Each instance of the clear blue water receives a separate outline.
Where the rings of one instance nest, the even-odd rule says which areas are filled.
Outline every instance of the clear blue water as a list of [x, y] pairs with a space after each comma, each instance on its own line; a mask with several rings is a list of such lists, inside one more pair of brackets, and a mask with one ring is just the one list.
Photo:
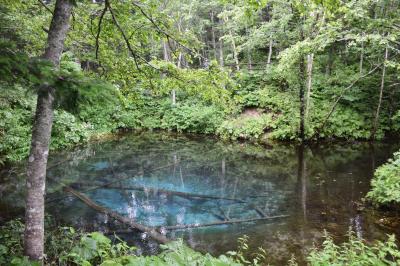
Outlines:
[[[241, 143], [227, 143], [208, 137], [173, 135], [157, 133], [144, 133], [137, 135], [122, 135], [112, 140], [90, 144], [83, 148], [51, 154], [48, 175], [47, 210], [61, 223], [65, 223], [91, 231], [117, 232], [120, 236], [135, 244], [140, 244], [142, 252], [151, 253], [157, 251], [157, 246], [138, 232], [131, 232], [124, 226], [94, 211], [73, 196], [63, 192], [62, 186], [67, 185], [83, 193], [96, 203], [145, 225], [159, 227], [186, 224], [201, 224], [233, 219], [248, 219], [273, 216], [289, 215], [281, 218], [243, 223], [179, 230], [165, 231], [169, 238], [183, 237], [191, 247], [217, 255], [236, 249], [237, 238], [245, 234], [250, 237], [250, 253], [260, 246], [266, 249], [273, 262], [278, 263], [289, 259], [294, 253], [301, 262], [313, 242], [320, 242], [325, 229], [339, 240], [344, 239], [349, 228], [367, 239], [383, 238], [384, 234], [394, 230], [382, 228], [376, 224], [376, 217], [369, 211], [361, 211], [356, 207], [369, 188], [369, 181], [375, 168], [385, 161], [400, 146], [395, 143], [381, 143], [375, 144], [361, 143], [325, 144], [307, 146], [302, 149], [293, 145], [276, 144], [265, 147]], [[12, 199], [21, 196], [6, 192], [7, 187], [0, 191], [2, 197], [0, 206], [10, 206], [14, 204]], [[11, 211], [11, 207], [2, 207], [2, 212]], [[198, 197], [199, 193], [213, 198]], [[13, 189], [8, 180], [8, 189]]]

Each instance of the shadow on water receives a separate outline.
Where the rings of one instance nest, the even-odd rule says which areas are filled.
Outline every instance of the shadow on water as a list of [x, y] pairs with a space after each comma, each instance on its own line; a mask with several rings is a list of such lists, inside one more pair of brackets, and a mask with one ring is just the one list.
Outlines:
[[[124, 135], [115, 140], [99, 143], [93, 143], [82, 149], [52, 155], [48, 172], [47, 209], [60, 223], [67, 223], [89, 231], [98, 230], [106, 232], [117, 231], [126, 239], [134, 243], [142, 242], [140, 251], [146, 253], [157, 252], [157, 245], [145, 239], [145, 235], [128, 232], [125, 227], [92, 210], [74, 197], [63, 192], [62, 183], [82, 192], [98, 204], [115, 211], [145, 225], [161, 227], [179, 225], [212, 223], [216, 221], [236, 220], [288, 215], [274, 219], [189, 229], [167, 231], [169, 237], [183, 237], [189, 245], [199, 250], [218, 255], [237, 248], [237, 238], [247, 234], [250, 238], [251, 253], [261, 246], [267, 251], [273, 263], [281, 263], [288, 260], [293, 253], [301, 261], [314, 242], [320, 242], [325, 229], [338, 240], [344, 240], [350, 227], [359, 236], [368, 239], [381, 239], [388, 231], [379, 227], [370, 211], [360, 211], [359, 202], [369, 189], [369, 182], [375, 168], [387, 160], [400, 146], [396, 143], [376, 143], [314, 144], [309, 146], [279, 145], [263, 147], [246, 144], [221, 142], [208, 137], [148, 133], [140, 135]], [[8, 172], [2, 179], [0, 209], [3, 217], [12, 217], [23, 204], [23, 180]]]

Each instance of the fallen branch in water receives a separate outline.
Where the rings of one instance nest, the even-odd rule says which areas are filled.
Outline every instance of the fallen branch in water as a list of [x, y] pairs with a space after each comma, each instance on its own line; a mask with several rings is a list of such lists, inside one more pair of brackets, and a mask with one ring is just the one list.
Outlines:
[[251, 222], [265, 220], [276, 219], [289, 217], [289, 215], [280, 215], [278, 216], [274, 216], [257, 218], [241, 219], [230, 220], [224, 221], [219, 221], [201, 224], [186, 224], [170, 226], [165, 226], [159, 227], [159, 230], [175, 230], [184, 229], [195, 228], [206, 227], [222, 225]]
[[[140, 171], [136, 174], [137, 175], [124, 177], [122, 178], [116, 179], [107, 183], [102, 183], [96, 186], [88, 188], [82, 192], [86, 192], [94, 190], [101, 188], [105, 186], [111, 185], [115, 183], [119, 182], [122, 180], [131, 178], [135, 178], [144, 174], [144, 170]], [[149, 172], [160, 170], [166, 168], [167, 168], [173, 165], [173, 163], [166, 165], [148, 170], [146, 171]], [[47, 204], [61, 200], [67, 197], [68, 196], [64, 196], [62, 197], [50, 199], [46, 199], [46, 204]], [[54, 181], [60, 183], [60, 182], [54, 179], [48, 177], [49, 179]]]
[[137, 229], [143, 232], [148, 234], [150, 237], [163, 244], [167, 243], [167, 242], [171, 241], [163, 235], [156, 231], [156, 229], [152, 227], [148, 227], [144, 225], [136, 223], [129, 218], [123, 216], [115, 212], [97, 204], [83, 194], [69, 187], [65, 187], [64, 190], [75, 196], [87, 205], [92, 208], [122, 223], [127, 225], [132, 228]]
[[[158, 193], [163, 194], [180, 196], [186, 198], [201, 198], [208, 199], [225, 200], [237, 202], [242, 203], [248, 203], [244, 200], [239, 198], [224, 197], [208, 195], [192, 193], [178, 191], [162, 189], [142, 186], [135, 186], [131, 185], [129, 186], [107, 185], [108, 184], [100, 186], [102, 187], [110, 189], [125, 190], [134, 190], [146, 192]], [[74, 183], [83, 186], [89, 186], [92, 184], [78, 183]]]

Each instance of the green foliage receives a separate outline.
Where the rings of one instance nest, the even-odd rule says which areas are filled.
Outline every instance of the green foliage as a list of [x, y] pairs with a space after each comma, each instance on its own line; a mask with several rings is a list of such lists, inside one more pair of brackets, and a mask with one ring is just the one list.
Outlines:
[[350, 232], [349, 241], [344, 243], [339, 246], [334, 243], [331, 237], [329, 237], [326, 233], [325, 240], [322, 245], [322, 249], [313, 248], [307, 259], [310, 265], [315, 266], [323, 266], [327, 265], [334, 266], [347, 265], [351, 266], [384, 265], [399, 265], [400, 261], [400, 252], [397, 247], [395, 238], [393, 235], [389, 236], [388, 240], [384, 242], [378, 241], [374, 244], [370, 246], [366, 244], [363, 240], [357, 238]]
[[[23, 256], [23, 241], [24, 225], [19, 219], [8, 221], [5, 225], [0, 227], [0, 265], [18, 265], [35, 266], [40, 264], [29, 262], [27, 258]], [[53, 221], [50, 217], [46, 217], [45, 244], [46, 255], [45, 260], [45, 264], [51, 265], [57, 262], [63, 262], [63, 258], [67, 256], [67, 252], [73, 248], [77, 243], [79, 234], [72, 228], [68, 227], [55, 227]]]
[[15, 161], [23, 159], [28, 154], [30, 137], [36, 98], [33, 93], [25, 89], [17, 84], [13, 85], [9, 85], [6, 83], [0, 83], [0, 162], [9, 161]]
[[[215, 266], [242, 265], [239, 261], [234, 258], [223, 255], [217, 258], [210, 255], [197, 252], [185, 245], [182, 240], [171, 242], [165, 245], [161, 245], [162, 251], [159, 255], [153, 256], [138, 256], [134, 255], [135, 248], [129, 246], [116, 236], [114, 242], [101, 233], [96, 232], [85, 234], [81, 234], [68, 227], [54, 227], [54, 225], [46, 224], [50, 226], [46, 231], [46, 254], [45, 265], [81, 265], [85, 266], [98, 265], [106, 266], [137, 265], [206, 265]], [[0, 264], [5, 265], [20, 265], [33, 266], [40, 265], [28, 261], [27, 258], [22, 256], [23, 252], [23, 247], [22, 243], [24, 228], [23, 223], [19, 220], [13, 220], [0, 227]]]
[[118, 258], [122, 256], [127, 256], [133, 252], [134, 248], [129, 246], [124, 242], [118, 239], [120, 242], [114, 245], [110, 239], [106, 237], [101, 233], [97, 232], [86, 234], [81, 237], [79, 244], [72, 248], [65, 256], [61, 257], [61, 261], [65, 263], [72, 262], [78, 265], [110, 265], [110, 260]]
[[400, 203], [400, 151], [393, 154], [393, 158], [388, 160], [389, 161], [375, 170], [374, 176], [371, 182], [372, 189], [367, 195], [368, 199], [377, 204], [385, 205], [386, 204], [396, 203], [396, 204]]
[[197, 252], [183, 244], [182, 240], [178, 240], [161, 246], [162, 250], [162, 253], [156, 256], [150, 256], [146, 257], [142, 256], [125, 256], [113, 259], [106, 260], [101, 264], [102, 266], [131, 265], [159, 265], [163, 266], [176, 265], [196, 265], [225, 266], [231, 265], [233, 266], [238, 265], [236, 266], [243, 265], [230, 258], [224, 255], [217, 258], [213, 257], [209, 254], [202, 254]]
[[54, 123], [53, 127], [52, 134], [51, 148], [58, 149], [72, 147], [75, 145], [87, 142], [90, 136], [90, 126], [87, 124], [80, 121], [73, 115], [63, 110], [55, 110], [54, 115]]
[[162, 118], [162, 122], [161, 127], [166, 129], [173, 130], [180, 132], [202, 133], [209, 134], [214, 133], [223, 120], [224, 114], [221, 110], [214, 106], [207, 106], [200, 104], [187, 104], [179, 104], [175, 106], [171, 106], [165, 110], [165, 114]]
[[270, 114], [262, 114], [258, 116], [251, 116], [243, 115], [235, 119], [229, 120], [224, 121], [218, 129], [217, 133], [222, 137], [228, 139], [239, 139], [258, 140], [262, 136], [265, 131], [274, 127], [273, 119]]
[[[233, 265], [263, 265], [269, 263], [266, 251], [260, 247], [255, 254], [248, 254], [248, 236], [244, 236], [238, 239], [238, 251], [231, 251], [224, 255], [217, 257], [195, 251], [185, 245], [181, 239], [161, 246], [162, 251], [159, 255], [147, 256], [138, 256], [134, 254], [135, 248], [129, 246], [116, 236], [112, 240], [98, 232], [82, 234], [69, 227], [55, 227], [51, 217], [46, 218], [46, 254], [45, 265], [81, 265], [88, 266], [95, 265], [110, 266], [133, 265], [206, 265], [214, 266]], [[321, 248], [314, 247], [307, 257], [308, 264], [313, 266], [336, 265], [398, 265], [400, 261], [400, 252], [397, 247], [395, 237], [390, 235], [386, 242], [377, 241], [373, 244], [367, 245], [364, 240], [355, 237], [353, 233], [349, 233], [349, 240], [341, 245], [336, 245], [331, 237], [325, 231], [325, 238]], [[24, 229], [24, 225], [19, 219], [11, 221], [0, 227], [0, 265], [29, 265], [34, 266], [39, 265], [29, 262], [23, 255], [23, 247], [22, 242]], [[288, 261], [288, 265], [298, 265], [293, 257]]]

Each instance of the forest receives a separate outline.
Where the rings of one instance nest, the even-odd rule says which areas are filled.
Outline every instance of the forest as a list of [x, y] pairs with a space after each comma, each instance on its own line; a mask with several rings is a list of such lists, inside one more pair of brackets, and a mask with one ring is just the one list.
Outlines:
[[400, 265], [400, 22], [400, 1], [393, 0], [1, 0], [0, 9], [0, 265], [302, 265]]

